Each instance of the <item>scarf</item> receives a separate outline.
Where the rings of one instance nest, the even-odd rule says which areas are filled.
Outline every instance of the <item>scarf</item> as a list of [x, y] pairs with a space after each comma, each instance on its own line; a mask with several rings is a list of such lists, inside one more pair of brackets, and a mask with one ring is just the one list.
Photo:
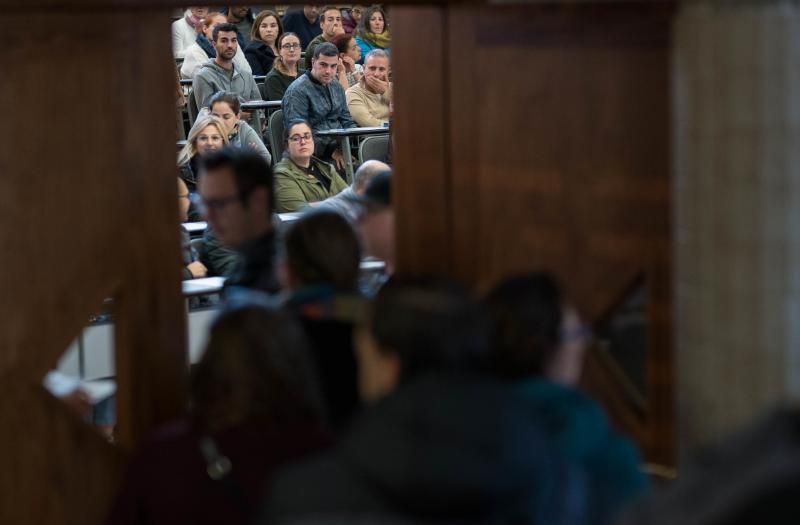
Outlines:
[[367, 31], [363, 32], [362, 38], [366, 40], [370, 43], [382, 49], [387, 49], [391, 47], [391, 38], [389, 30], [385, 30], [382, 34], [377, 34]]
[[199, 33], [196, 38], [196, 42], [206, 54], [210, 58], [215, 58], [216, 54], [215, 50], [210, 41], [206, 38], [204, 34]]
[[198, 26], [202, 20], [194, 16], [189, 10], [185, 17], [185, 19], [188, 25], [189, 25], [196, 30]]

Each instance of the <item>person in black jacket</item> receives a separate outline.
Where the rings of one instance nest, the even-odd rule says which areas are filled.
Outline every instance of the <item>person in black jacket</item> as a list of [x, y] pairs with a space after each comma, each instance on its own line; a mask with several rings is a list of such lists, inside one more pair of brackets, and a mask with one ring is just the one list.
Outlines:
[[264, 159], [256, 153], [227, 146], [202, 158], [198, 188], [198, 207], [222, 244], [237, 251], [240, 256], [235, 269], [226, 282], [226, 294], [234, 287], [240, 287], [275, 293], [280, 290], [274, 267], [275, 247], [272, 213], [274, 206], [272, 170]]
[[253, 75], [267, 75], [272, 68], [278, 52], [277, 43], [283, 32], [282, 24], [279, 16], [274, 11], [266, 10], [260, 12], [255, 18], [250, 35], [250, 42], [243, 51], [252, 69]]
[[483, 374], [488, 347], [488, 318], [482, 309], [463, 288], [447, 280], [425, 277], [394, 277], [383, 287], [356, 333], [360, 394], [369, 407], [355, 419], [333, 452], [288, 468], [273, 479], [258, 524], [317, 523], [496, 523], [573, 525], [582, 522], [583, 480], [548, 444], [536, 418], [510, 385]]

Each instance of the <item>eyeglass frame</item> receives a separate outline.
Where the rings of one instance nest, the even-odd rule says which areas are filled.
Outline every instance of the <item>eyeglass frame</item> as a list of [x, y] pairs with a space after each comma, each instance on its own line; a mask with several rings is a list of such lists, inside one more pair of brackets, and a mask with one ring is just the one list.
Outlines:
[[298, 49], [302, 47], [300, 43], [285, 43], [280, 45], [281, 49], [289, 50], [297, 48]]

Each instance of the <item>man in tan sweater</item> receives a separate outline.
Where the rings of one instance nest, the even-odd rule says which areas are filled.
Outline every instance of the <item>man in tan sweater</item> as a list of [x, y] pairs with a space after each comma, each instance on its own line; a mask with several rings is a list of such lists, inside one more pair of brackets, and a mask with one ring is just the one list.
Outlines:
[[389, 107], [392, 94], [392, 86], [388, 79], [389, 59], [385, 51], [377, 49], [366, 54], [364, 65], [364, 76], [358, 83], [347, 89], [346, 94], [347, 105], [353, 119], [360, 127], [381, 126], [388, 125], [390, 112]]

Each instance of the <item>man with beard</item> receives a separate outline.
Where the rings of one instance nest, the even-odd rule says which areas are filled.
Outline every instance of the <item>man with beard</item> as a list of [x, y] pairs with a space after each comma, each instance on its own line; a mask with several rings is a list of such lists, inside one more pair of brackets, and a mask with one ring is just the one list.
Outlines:
[[216, 57], [202, 66], [194, 77], [193, 86], [194, 97], [198, 108], [207, 107], [209, 98], [218, 91], [235, 92], [241, 102], [260, 99], [260, 92], [251, 73], [235, 68], [233, 60], [238, 48], [237, 30], [235, 25], [230, 23], [215, 25], [212, 33], [213, 43], [216, 53]]

